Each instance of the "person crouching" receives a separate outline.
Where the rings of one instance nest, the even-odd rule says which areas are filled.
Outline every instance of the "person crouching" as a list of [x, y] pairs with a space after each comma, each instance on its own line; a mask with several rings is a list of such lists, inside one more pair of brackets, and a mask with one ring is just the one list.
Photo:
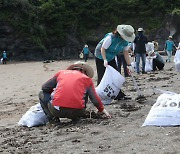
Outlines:
[[152, 64], [153, 71], [160, 70], [162, 70], [164, 68], [165, 64], [165, 63], [162, 57], [158, 52], [151, 51], [148, 53], [149, 57], [153, 59]]
[[50, 124], [55, 124], [60, 123], [60, 119], [58, 118], [68, 118], [74, 120], [72, 121], [76, 120], [81, 117], [86, 117], [87, 115], [86, 108], [86, 104], [88, 101], [88, 96], [92, 102], [99, 112], [101, 112], [105, 114], [107, 118], [111, 117], [109, 113], [105, 110], [100, 98], [96, 93], [92, 79], [94, 72], [93, 68], [89, 65], [87, 63], [79, 61], [71, 65], [65, 70], [61, 70], [54, 75], [53, 77], [43, 84], [42, 89], [42, 90], [39, 94], [40, 103], [48, 119]]

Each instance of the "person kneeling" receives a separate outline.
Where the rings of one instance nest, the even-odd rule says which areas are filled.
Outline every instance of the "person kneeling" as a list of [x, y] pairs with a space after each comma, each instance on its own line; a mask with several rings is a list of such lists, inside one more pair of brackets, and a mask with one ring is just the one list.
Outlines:
[[151, 51], [147, 54], [149, 54], [149, 57], [153, 59], [152, 65], [153, 71], [158, 70], [156, 69], [161, 70], [164, 68], [165, 64], [165, 63], [162, 57], [158, 52]]
[[92, 67], [86, 63], [82, 62], [79, 61], [71, 65], [65, 70], [61, 70], [53, 76], [53, 77], [43, 84], [42, 89], [42, 90], [39, 94], [40, 103], [48, 119], [50, 124], [56, 124], [60, 123], [59, 117], [60, 118], [68, 118], [74, 120], [72, 121], [76, 120], [81, 117], [87, 117], [86, 103], [88, 102], [88, 96], [94, 105], [98, 110], [100, 112], [104, 113], [107, 118], [111, 118], [110, 114], [105, 110], [101, 100], [97, 93], [96, 93], [92, 79], [94, 72]]

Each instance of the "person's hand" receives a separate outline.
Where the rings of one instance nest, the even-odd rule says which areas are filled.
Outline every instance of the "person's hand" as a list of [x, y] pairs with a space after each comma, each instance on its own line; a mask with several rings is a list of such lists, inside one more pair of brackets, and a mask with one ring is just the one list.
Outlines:
[[107, 67], [108, 63], [107, 59], [105, 59], [104, 62], [104, 67]]
[[105, 108], [102, 112], [106, 115], [107, 118], [111, 118], [111, 116], [107, 111]]
[[127, 67], [127, 71], [130, 76], [131, 76], [131, 74], [133, 71], [133, 69], [131, 65], [130, 65], [128, 66]]

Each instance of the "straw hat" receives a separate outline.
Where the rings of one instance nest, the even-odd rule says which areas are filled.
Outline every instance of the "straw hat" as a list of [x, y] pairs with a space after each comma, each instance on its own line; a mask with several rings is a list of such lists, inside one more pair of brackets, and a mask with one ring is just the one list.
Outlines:
[[118, 33], [120, 34], [123, 39], [129, 42], [135, 41], [133, 40], [135, 39], [134, 28], [130, 25], [118, 25], [117, 28]]
[[72, 69], [79, 67], [77, 68], [81, 68], [86, 71], [88, 77], [89, 76], [91, 79], [94, 75], [94, 71], [92, 67], [86, 63], [84, 62], [78, 61], [68, 67], [67, 70], [74, 70]]

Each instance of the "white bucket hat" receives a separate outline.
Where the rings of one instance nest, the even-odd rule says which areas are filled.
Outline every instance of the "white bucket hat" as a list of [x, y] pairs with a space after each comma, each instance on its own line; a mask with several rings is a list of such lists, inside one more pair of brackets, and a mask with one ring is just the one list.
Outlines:
[[84, 47], [88, 47], [87, 43]]
[[138, 28], [138, 32], [143, 32], [144, 31], [143, 28]]
[[169, 38], [172, 39], [172, 36], [170, 34]]
[[85, 70], [88, 77], [89, 76], [91, 79], [94, 75], [94, 71], [92, 67], [86, 63], [84, 62], [78, 61], [68, 67], [67, 70], [72, 70], [77, 67], [81, 68]]
[[117, 28], [118, 33], [120, 34], [123, 39], [129, 42], [135, 41], [133, 40], [135, 39], [134, 28], [130, 25], [118, 25]]

